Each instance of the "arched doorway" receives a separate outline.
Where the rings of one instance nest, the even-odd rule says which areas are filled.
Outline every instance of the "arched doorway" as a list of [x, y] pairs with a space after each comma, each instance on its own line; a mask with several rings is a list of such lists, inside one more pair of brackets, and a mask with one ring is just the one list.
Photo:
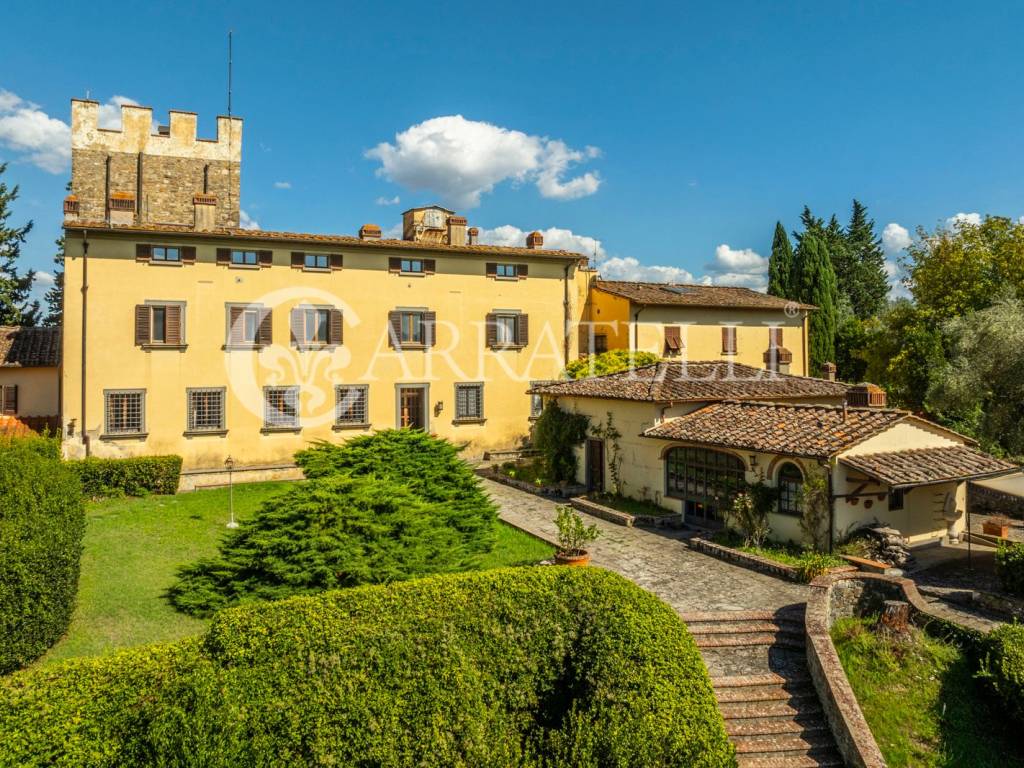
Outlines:
[[800, 468], [792, 462], [785, 462], [779, 467], [776, 484], [778, 489], [778, 512], [785, 515], [796, 516], [802, 516], [801, 495], [804, 478]]
[[721, 521], [723, 509], [727, 507], [735, 493], [742, 487], [745, 477], [745, 468], [742, 461], [733, 454], [707, 449], [691, 447], [676, 447], [668, 450], [665, 455], [666, 479], [666, 496], [682, 499], [684, 515], [693, 522], [704, 524]]

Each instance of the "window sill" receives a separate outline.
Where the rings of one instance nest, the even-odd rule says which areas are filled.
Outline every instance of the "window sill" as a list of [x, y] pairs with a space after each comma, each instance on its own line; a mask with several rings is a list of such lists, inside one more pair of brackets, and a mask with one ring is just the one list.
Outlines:
[[335, 351], [340, 345], [338, 344], [292, 344], [293, 348], [300, 352], [315, 351]]
[[272, 434], [291, 433], [296, 434], [301, 433], [303, 427], [299, 426], [294, 427], [282, 426], [276, 426], [272, 427], [264, 427], [260, 430], [262, 434]]
[[228, 429], [208, 429], [206, 430], [186, 430], [183, 434], [186, 438], [208, 436], [223, 437], [228, 434]]
[[489, 348], [493, 351], [518, 351], [526, 348], [526, 344], [499, 344], [497, 345], [493, 345]]
[[126, 440], [145, 440], [148, 436], [148, 432], [138, 432], [134, 433], [122, 433], [104, 434], [100, 435], [100, 439], [105, 441]]
[[407, 350], [412, 351], [423, 351], [429, 349], [428, 345], [420, 343], [403, 343], [395, 347], [395, 350], [399, 352]]
[[371, 428], [371, 423], [345, 423], [343, 424], [336, 424], [332, 425], [332, 430], [335, 431], [358, 430], [366, 430]]
[[181, 261], [151, 260], [147, 263], [152, 266], [166, 266], [181, 267], [185, 263]]
[[528, 421], [533, 422], [535, 422], [539, 420], [540, 416], [538, 415], [532, 415], [528, 417]]
[[236, 264], [230, 263], [225, 265], [231, 269], [256, 270], [260, 269], [265, 265], [255, 264]]
[[322, 268], [318, 267], [309, 267], [303, 266], [301, 267], [297, 267], [295, 268], [303, 272], [320, 273], [329, 273], [333, 270], [329, 267]]
[[738, 354], [735, 350], [730, 352], [723, 352], [720, 354], [724, 357], [734, 357]]
[[522, 279], [527, 279], [517, 276], [513, 277], [503, 276], [498, 276], [496, 275], [491, 278], [497, 281], [513, 282], [517, 282]]
[[395, 272], [396, 275], [402, 277], [415, 277], [420, 278], [428, 276], [431, 273], [419, 272]]
[[188, 344], [170, 344], [153, 343], [149, 344], [144, 344], [140, 347], [145, 351], [167, 350], [176, 351], [184, 351], [188, 348]]
[[486, 418], [456, 418], [451, 422], [455, 425], [464, 425], [483, 424], [486, 422]]
[[265, 348], [266, 345], [254, 344], [226, 344], [222, 347], [224, 351], [259, 351]]

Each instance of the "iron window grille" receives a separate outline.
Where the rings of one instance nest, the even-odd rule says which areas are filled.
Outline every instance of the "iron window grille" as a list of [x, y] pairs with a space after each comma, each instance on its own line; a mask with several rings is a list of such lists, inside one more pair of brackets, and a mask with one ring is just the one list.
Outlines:
[[455, 384], [456, 420], [461, 421], [478, 421], [483, 419], [483, 384], [477, 383]]
[[288, 386], [284, 387], [264, 387], [264, 428], [269, 430], [280, 429], [297, 429], [299, 425], [299, 386]]
[[335, 426], [362, 426], [368, 424], [368, 387], [364, 385], [354, 386], [336, 386], [335, 391]]
[[104, 432], [108, 435], [128, 435], [143, 434], [145, 430], [145, 390], [115, 390], [105, 392]]
[[225, 388], [190, 388], [187, 392], [188, 407], [187, 430], [191, 432], [217, 432], [225, 430]]

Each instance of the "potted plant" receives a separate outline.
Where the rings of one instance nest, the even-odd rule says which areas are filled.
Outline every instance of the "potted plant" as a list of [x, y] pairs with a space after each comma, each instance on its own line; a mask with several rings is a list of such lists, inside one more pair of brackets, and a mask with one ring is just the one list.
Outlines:
[[994, 515], [983, 522], [982, 526], [984, 534], [994, 536], [1001, 538], [1007, 538], [1009, 533], [1010, 519], [1003, 515]]
[[586, 547], [588, 543], [595, 540], [599, 535], [599, 531], [596, 525], [586, 526], [581, 516], [568, 505], [559, 505], [557, 509], [557, 515], [555, 521], [558, 531], [558, 543], [555, 558], [556, 563], [561, 565], [582, 566], [588, 565], [590, 561], [590, 555]]

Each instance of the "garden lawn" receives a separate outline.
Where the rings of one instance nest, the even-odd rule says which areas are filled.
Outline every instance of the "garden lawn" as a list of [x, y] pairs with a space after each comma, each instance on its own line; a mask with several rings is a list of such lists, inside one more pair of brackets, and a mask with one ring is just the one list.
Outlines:
[[983, 682], [975, 678], [975, 664], [958, 647], [914, 629], [910, 643], [894, 646], [880, 639], [871, 630], [874, 619], [842, 619], [833, 626], [832, 636], [844, 669], [869, 726], [890, 768], [917, 767], [1009, 768], [1024, 765], [1024, 751], [1010, 719], [986, 693]]
[[[226, 488], [167, 496], [156, 495], [140, 498], [108, 499], [89, 502], [77, 604], [68, 632], [42, 660], [43, 664], [72, 657], [103, 655], [119, 648], [155, 642], [167, 642], [203, 632], [208, 622], [175, 611], [163, 594], [174, 583], [178, 567], [215, 555], [228, 518], [228, 492]], [[500, 523], [495, 549], [481, 560], [482, 569], [533, 563], [553, 555], [553, 547], [517, 530]], [[245, 521], [264, 500], [290, 487], [290, 482], [241, 484], [234, 487], [235, 518]]]

